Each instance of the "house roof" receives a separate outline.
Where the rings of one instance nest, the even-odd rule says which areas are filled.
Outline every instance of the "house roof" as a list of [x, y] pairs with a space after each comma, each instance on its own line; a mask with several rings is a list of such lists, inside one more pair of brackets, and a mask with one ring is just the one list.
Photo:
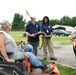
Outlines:
[[65, 25], [56, 25], [51, 28], [55, 28], [62, 27], [66, 29], [66, 31], [71, 31], [75, 28], [74, 27]]

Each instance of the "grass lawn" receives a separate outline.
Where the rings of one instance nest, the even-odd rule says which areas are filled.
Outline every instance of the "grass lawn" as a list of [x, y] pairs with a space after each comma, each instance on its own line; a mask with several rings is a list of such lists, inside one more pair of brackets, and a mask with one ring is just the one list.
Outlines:
[[71, 42], [70, 37], [67, 37], [63, 36], [65, 37], [61, 36], [54, 36], [52, 37], [53, 43], [56, 41], [60, 41], [61, 46], [62, 45], [71, 44]]
[[[57, 64], [57, 67], [61, 75], [76, 75], [76, 70], [75, 70], [71, 68], [60, 65]], [[52, 38], [53, 44], [55, 40], [56, 41], [60, 41], [61, 44], [71, 44], [70, 38], [68, 37], [57, 36], [53, 36]], [[28, 39], [24, 37], [22, 37], [24, 32], [10, 32], [10, 33], [15, 40], [15, 41], [23, 39], [22, 40]], [[52, 63], [48, 61], [46, 61], [41, 59], [40, 61], [42, 61], [46, 64]], [[41, 37], [40, 39], [40, 47], [42, 43], [41, 41]]]
[[[58, 42], [56, 41], [60, 42], [61, 45], [71, 44], [71, 42], [70, 37], [57, 36], [54, 36], [53, 34], [52, 38], [52, 42], [54, 45], [54, 42]], [[41, 38], [40, 36], [40, 41], [39, 45], [40, 47], [42, 43]]]
[[21, 31], [17, 32], [19, 31], [15, 32], [14, 31], [10, 32], [11, 36], [15, 39], [15, 41], [21, 40], [25, 40], [26, 38], [23, 37], [23, 33], [25, 32], [19, 32]]
[[[58, 36], [54, 36], [53, 35], [52, 40], [53, 45], [55, 41], [59, 41], [61, 45], [71, 44], [70, 38], [68, 37]], [[24, 32], [19, 32], [21, 31], [17, 32], [13, 32], [15, 31], [9, 33], [13, 36], [11, 37], [14, 37], [15, 41], [23, 39], [24, 40], [28, 38], [26, 37], [22, 37]], [[41, 36], [40, 39], [39, 46], [41, 46], [42, 45]]]
[[[56, 65], [60, 73], [60, 75], [76, 75], [76, 70], [73, 69], [69, 67], [64, 66], [57, 64]], [[48, 65], [48, 64], [52, 63], [51, 62], [40, 59], [40, 61], [41, 61]]]

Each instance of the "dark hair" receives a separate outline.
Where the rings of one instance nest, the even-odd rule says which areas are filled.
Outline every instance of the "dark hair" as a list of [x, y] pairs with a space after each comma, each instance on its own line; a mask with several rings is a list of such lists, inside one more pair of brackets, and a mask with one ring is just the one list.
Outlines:
[[49, 17], [48, 16], [44, 16], [42, 22], [43, 26], [45, 24], [44, 19], [47, 18], [48, 22], [47, 20], [47, 24], [49, 24]]

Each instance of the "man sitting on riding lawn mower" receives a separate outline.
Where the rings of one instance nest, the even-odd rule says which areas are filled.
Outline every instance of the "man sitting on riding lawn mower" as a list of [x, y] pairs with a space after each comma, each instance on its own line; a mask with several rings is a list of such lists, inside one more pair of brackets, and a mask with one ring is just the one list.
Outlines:
[[[19, 50], [17, 46], [20, 44], [21, 44], [22, 40], [17, 42], [15, 42], [11, 35], [9, 33], [11, 29], [11, 25], [8, 21], [4, 20], [1, 24], [1, 28], [2, 30], [0, 32], [0, 50], [1, 54], [7, 62], [15, 62], [15, 60], [24, 60], [25, 58], [22, 52], [20, 51]], [[40, 62], [34, 54], [35, 53], [29, 52], [25, 52], [26, 56], [27, 57], [29, 62], [30, 62], [30, 64], [41, 69], [42, 69], [42, 71], [46, 72], [44, 73], [49, 73], [53, 71], [54, 67], [47, 67], [44, 63]], [[12, 53], [9, 55], [7, 55], [7, 53]], [[24, 40], [23, 42], [25, 42]], [[25, 48], [25, 47], [24, 46], [24, 48]], [[29, 48], [29, 47], [28, 46], [28, 48]]]

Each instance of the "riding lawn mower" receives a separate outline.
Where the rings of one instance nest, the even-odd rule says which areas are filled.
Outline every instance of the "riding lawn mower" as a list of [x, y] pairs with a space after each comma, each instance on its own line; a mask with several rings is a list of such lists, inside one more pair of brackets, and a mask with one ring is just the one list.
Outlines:
[[[24, 53], [23, 45], [21, 45], [24, 57], [25, 57], [25, 60], [21, 61], [23, 60], [17, 60], [13, 63], [5, 61], [4, 57], [1, 55], [0, 56], [0, 75], [60, 75], [60, 74], [57, 68], [55, 63], [49, 64], [49, 65], [54, 67], [54, 70], [50, 73], [43, 73], [40, 69], [35, 67], [31, 67], [31, 65], [28, 61], [28, 59], [27, 59], [25, 54]], [[6, 54], [10, 54], [12, 53], [8, 53]]]

